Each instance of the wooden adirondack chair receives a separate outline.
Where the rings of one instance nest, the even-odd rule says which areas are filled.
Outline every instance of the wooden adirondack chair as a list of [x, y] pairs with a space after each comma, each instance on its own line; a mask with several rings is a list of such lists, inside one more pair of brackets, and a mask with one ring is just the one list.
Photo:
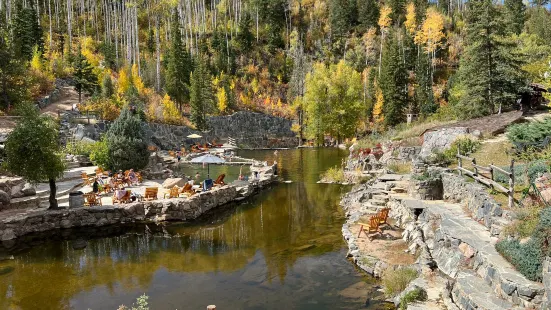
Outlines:
[[169, 151], [168, 153], [170, 154], [168, 155], [175, 158], [176, 157], [176, 153], [173, 151]]
[[149, 187], [145, 189], [144, 199], [147, 200], [153, 200], [157, 199], [158, 189], [158, 187]]
[[181, 189], [181, 193], [184, 194], [189, 197], [196, 193], [194, 191], [191, 184], [190, 183], [186, 183], [186, 185]]
[[100, 167], [99, 166], [96, 170], [95, 168], [95, 172], [96, 176], [99, 176], [104, 174], [104, 170]]
[[83, 185], [93, 186], [92, 185], [93, 181], [93, 178], [91, 178], [84, 172], [82, 172], [81, 177], [83, 181]]
[[90, 206], [88, 207], [97, 206], [102, 206], [101, 197], [99, 196], [95, 193], [91, 192], [92, 193], [88, 193], [84, 194], [85, 202], [84, 206]]
[[[380, 228], [379, 229], [380, 221], [379, 217], [375, 215], [370, 217], [369, 224], [361, 223], [357, 223], [361, 225], [359, 230], [358, 237], [359, 238], [362, 232], [363, 231], [369, 239], [370, 235], [370, 234], [377, 233], [382, 234], [382, 232]], [[365, 228], [363, 227], [367, 227], [367, 229]]]
[[388, 225], [387, 221], [390, 208], [384, 208], [377, 213], [377, 217], [379, 218], [379, 225], [387, 224]]
[[221, 176], [220, 174], [214, 182], [214, 185], [217, 186], [222, 186], [227, 184], [224, 182], [225, 174], [221, 174]]
[[173, 186], [175, 187], [171, 188], [169, 193], [165, 193], [164, 196], [165, 200], [166, 199], [168, 195], [169, 200], [171, 198], [178, 198], [179, 196], [180, 190], [178, 186]]

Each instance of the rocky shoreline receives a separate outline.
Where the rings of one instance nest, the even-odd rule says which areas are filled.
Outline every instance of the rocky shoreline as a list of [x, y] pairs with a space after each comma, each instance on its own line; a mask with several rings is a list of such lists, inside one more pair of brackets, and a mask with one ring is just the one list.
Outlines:
[[91, 226], [96, 227], [129, 223], [139, 223], [173, 221], [187, 221], [196, 219], [206, 212], [231, 202], [242, 200], [256, 193], [276, 181], [277, 177], [274, 173], [276, 169], [276, 165], [259, 168], [259, 179], [247, 182], [241, 182], [220, 187], [207, 192], [202, 192], [188, 198], [162, 199], [109, 206], [87, 207], [53, 210], [30, 210], [26, 212], [6, 217], [0, 220], [0, 240], [4, 244], [26, 235], [54, 230]]
[[[347, 219], [342, 228], [343, 236], [348, 245], [348, 257], [364, 271], [376, 277], [381, 277], [387, 269], [411, 268], [417, 270], [419, 275], [402, 293], [391, 299], [397, 306], [405, 294], [415, 289], [422, 289], [428, 297], [425, 301], [410, 304], [406, 309], [485, 309], [489, 310], [506, 309], [548, 309], [550, 286], [526, 279], [495, 251], [494, 245], [501, 230], [510, 220], [510, 214], [496, 203], [479, 184], [469, 182], [452, 173], [440, 170], [438, 190], [425, 188], [426, 183], [404, 176], [384, 174], [365, 184], [357, 185], [341, 199], [341, 205], [346, 211]], [[359, 224], [382, 207], [390, 208], [391, 225], [371, 241], [364, 236], [358, 238]], [[420, 195], [416, 192], [428, 190], [437, 195]], [[549, 278], [548, 268], [544, 268], [544, 278]]]

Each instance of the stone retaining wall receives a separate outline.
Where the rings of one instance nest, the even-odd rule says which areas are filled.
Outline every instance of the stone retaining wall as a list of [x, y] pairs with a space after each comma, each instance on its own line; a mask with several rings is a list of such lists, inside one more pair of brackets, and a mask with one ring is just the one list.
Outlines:
[[453, 173], [442, 173], [443, 193], [444, 200], [449, 200], [455, 202], [464, 204], [467, 210], [471, 213], [471, 217], [480, 222], [490, 229], [491, 233], [496, 236], [500, 234], [502, 229], [509, 221], [509, 216], [503, 210], [500, 204], [493, 199], [487, 191], [486, 187], [477, 183], [469, 182], [463, 177]]
[[260, 180], [252, 181], [242, 186], [227, 185], [210, 191], [197, 194], [189, 198], [161, 199], [159, 200], [109, 206], [87, 207], [48, 211], [50, 210], [28, 212], [8, 217], [0, 220], [0, 241], [5, 242], [33, 233], [38, 233], [56, 229], [61, 229], [91, 226], [99, 227], [109, 225], [137, 222], [155, 222], [175, 220], [184, 221], [195, 219], [209, 210], [254, 194], [274, 181], [273, 167], [268, 167], [260, 177]]
[[[188, 144], [196, 142], [203, 143], [206, 141], [226, 142], [228, 137], [235, 138], [237, 146], [244, 148], [289, 148], [298, 146], [298, 139], [293, 131], [291, 131], [292, 121], [287, 119], [265, 114], [245, 111], [240, 111], [228, 116], [212, 116], [208, 118], [209, 130], [205, 132], [200, 132], [189, 127], [185, 126], [179, 126], [157, 123], [148, 123], [148, 135], [153, 143], [164, 150], [179, 149], [184, 142]], [[100, 134], [104, 132], [109, 126], [109, 122], [101, 123], [97, 124], [87, 125], [82, 124], [73, 126], [74, 128], [70, 130], [77, 140], [87, 139], [98, 140]], [[203, 139], [188, 139], [187, 136], [195, 133], [201, 135]]]

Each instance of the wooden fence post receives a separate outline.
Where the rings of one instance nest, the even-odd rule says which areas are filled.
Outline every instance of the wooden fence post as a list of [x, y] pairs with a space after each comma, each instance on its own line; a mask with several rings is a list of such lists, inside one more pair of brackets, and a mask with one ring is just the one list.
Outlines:
[[459, 168], [458, 171], [460, 176], [462, 176], [462, 174], [463, 174], [461, 169], [462, 167], [462, 160], [460, 156], [459, 147], [457, 152], [458, 168]]
[[509, 195], [508, 193], [509, 198], [508, 207], [511, 208], [513, 207], [514, 201], [514, 160], [515, 159], [511, 160], [510, 168], [509, 183]]
[[478, 176], [478, 168], [476, 166], [476, 159], [474, 158], [473, 157], [472, 162], [474, 172], [474, 176]]

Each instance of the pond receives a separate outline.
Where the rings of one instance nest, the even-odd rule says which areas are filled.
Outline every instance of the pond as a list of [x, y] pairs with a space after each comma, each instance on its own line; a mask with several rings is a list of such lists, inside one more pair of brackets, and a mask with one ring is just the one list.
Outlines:
[[316, 184], [320, 173], [332, 166], [339, 165], [346, 152], [335, 149], [296, 149], [278, 151], [276, 156], [273, 151], [240, 151], [239, 156], [271, 161], [278, 160], [281, 178], [293, 182], [277, 184], [240, 204], [232, 204], [213, 211], [196, 222], [104, 228], [98, 231], [81, 231], [79, 238], [89, 235], [85, 249], [75, 249], [75, 241], [70, 239], [78, 234], [69, 231], [51, 237], [46, 241], [31, 240], [32, 247], [16, 246], [16, 251], [0, 253], [0, 258], [14, 254], [14, 260], [0, 260], [0, 309], [116, 309], [122, 304], [129, 306], [142, 294], [148, 294], [150, 309], [205, 309], [208, 304], [215, 304], [220, 309], [386, 309], [388, 305], [366, 300], [378, 295], [376, 281], [357, 270], [353, 264], [345, 258], [347, 248], [340, 234], [345, 215], [338, 205], [339, 198], [348, 188], [336, 185]]

